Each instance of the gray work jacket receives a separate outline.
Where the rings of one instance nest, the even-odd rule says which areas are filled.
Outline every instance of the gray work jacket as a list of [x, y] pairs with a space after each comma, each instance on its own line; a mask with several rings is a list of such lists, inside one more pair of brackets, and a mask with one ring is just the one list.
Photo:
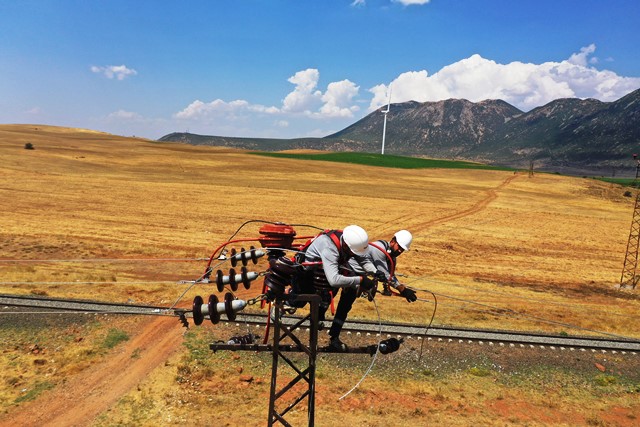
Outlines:
[[[387, 279], [394, 288], [398, 286], [399, 284], [395, 276], [390, 277], [390, 270], [389, 259], [387, 255], [389, 248], [389, 243], [383, 240], [379, 240], [371, 243], [367, 249], [367, 253], [365, 256], [373, 265], [377, 271], [382, 271]], [[349, 260], [348, 264], [351, 271], [355, 274], [360, 275], [364, 274], [363, 270], [357, 262]], [[372, 245], [372, 243], [384, 250], [384, 252]], [[397, 263], [395, 259], [389, 255], [392, 259], [394, 264]]]
[[324, 272], [328, 282], [333, 287], [357, 287], [361, 281], [361, 277], [357, 276], [349, 276], [342, 274], [341, 268], [347, 268], [349, 263], [353, 262], [361, 271], [365, 272], [375, 273], [376, 269], [371, 260], [366, 257], [355, 256], [350, 258], [342, 257], [331, 237], [325, 234], [321, 234], [314, 239], [305, 252], [305, 262], [316, 262], [321, 261]]

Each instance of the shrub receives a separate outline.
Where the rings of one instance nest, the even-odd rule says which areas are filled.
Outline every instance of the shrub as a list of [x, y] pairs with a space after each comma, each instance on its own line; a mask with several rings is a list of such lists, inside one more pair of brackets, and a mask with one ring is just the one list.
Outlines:
[[103, 343], [103, 347], [109, 349], [113, 348], [120, 343], [129, 339], [128, 335], [124, 331], [114, 328], [109, 331]]
[[34, 150], [35, 148], [32, 143], [26, 143], [24, 147], [25, 149], [30, 150]]
[[468, 373], [474, 376], [481, 377], [485, 377], [490, 375], [490, 371], [487, 369], [479, 367], [472, 367], [467, 370]]
[[605, 386], [612, 385], [617, 383], [617, 378], [613, 376], [604, 374], [601, 374], [597, 376], [596, 375], [595, 380], [596, 384], [600, 386]]

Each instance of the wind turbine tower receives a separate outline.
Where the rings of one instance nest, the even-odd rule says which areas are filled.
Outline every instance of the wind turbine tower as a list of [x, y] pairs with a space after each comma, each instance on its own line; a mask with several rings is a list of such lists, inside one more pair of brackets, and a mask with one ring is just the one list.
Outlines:
[[391, 86], [389, 86], [388, 104], [386, 110], [381, 110], [384, 115], [383, 129], [382, 144], [381, 155], [384, 155], [385, 142], [386, 132], [387, 114], [389, 113], [390, 109], [391, 90]]

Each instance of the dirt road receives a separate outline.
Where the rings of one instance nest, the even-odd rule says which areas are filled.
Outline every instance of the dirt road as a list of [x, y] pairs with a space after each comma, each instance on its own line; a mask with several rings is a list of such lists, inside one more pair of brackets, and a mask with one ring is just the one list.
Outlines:
[[115, 353], [107, 358], [100, 364], [93, 366], [70, 378], [63, 384], [50, 391], [43, 394], [36, 400], [13, 409], [0, 419], [0, 426], [31, 426], [38, 425], [61, 426], [82, 426], [90, 424], [93, 419], [112, 406], [124, 395], [138, 384], [153, 370], [162, 364], [181, 346], [183, 329], [174, 318], [159, 317], [145, 324], [140, 333], [116, 349]]

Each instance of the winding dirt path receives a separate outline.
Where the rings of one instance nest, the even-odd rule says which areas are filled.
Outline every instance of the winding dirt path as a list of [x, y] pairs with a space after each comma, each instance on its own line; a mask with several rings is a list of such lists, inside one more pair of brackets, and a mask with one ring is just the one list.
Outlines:
[[183, 328], [175, 318], [159, 317], [145, 324], [140, 333], [125, 343], [101, 363], [93, 366], [70, 378], [66, 382], [43, 394], [36, 400], [12, 409], [0, 419], [0, 426], [81, 426], [90, 424], [93, 419], [112, 406], [123, 396], [142, 381], [152, 370], [161, 365], [179, 348], [182, 341]]
[[485, 190], [486, 196], [468, 208], [437, 218], [426, 221], [422, 221], [412, 213], [393, 218], [371, 229], [375, 231], [379, 231], [388, 227], [395, 229], [398, 224], [402, 224], [413, 232], [418, 233], [437, 225], [478, 213], [486, 209], [488, 205], [498, 197], [498, 192], [511, 183], [515, 179], [520, 175], [511, 175], [496, 187]]
[[417, 225], [417, 228], [422, 229], [426, 228], [460, 218], [480, 212], [486, 208], [490, 203], [496, 199], [498, 195], [497, 192], [506, 186], [519, 176], [517, 175], [511, 175], [495, 188], [486, 190], [486, 197], [482, 199], [467, 209], [425, 222]]

